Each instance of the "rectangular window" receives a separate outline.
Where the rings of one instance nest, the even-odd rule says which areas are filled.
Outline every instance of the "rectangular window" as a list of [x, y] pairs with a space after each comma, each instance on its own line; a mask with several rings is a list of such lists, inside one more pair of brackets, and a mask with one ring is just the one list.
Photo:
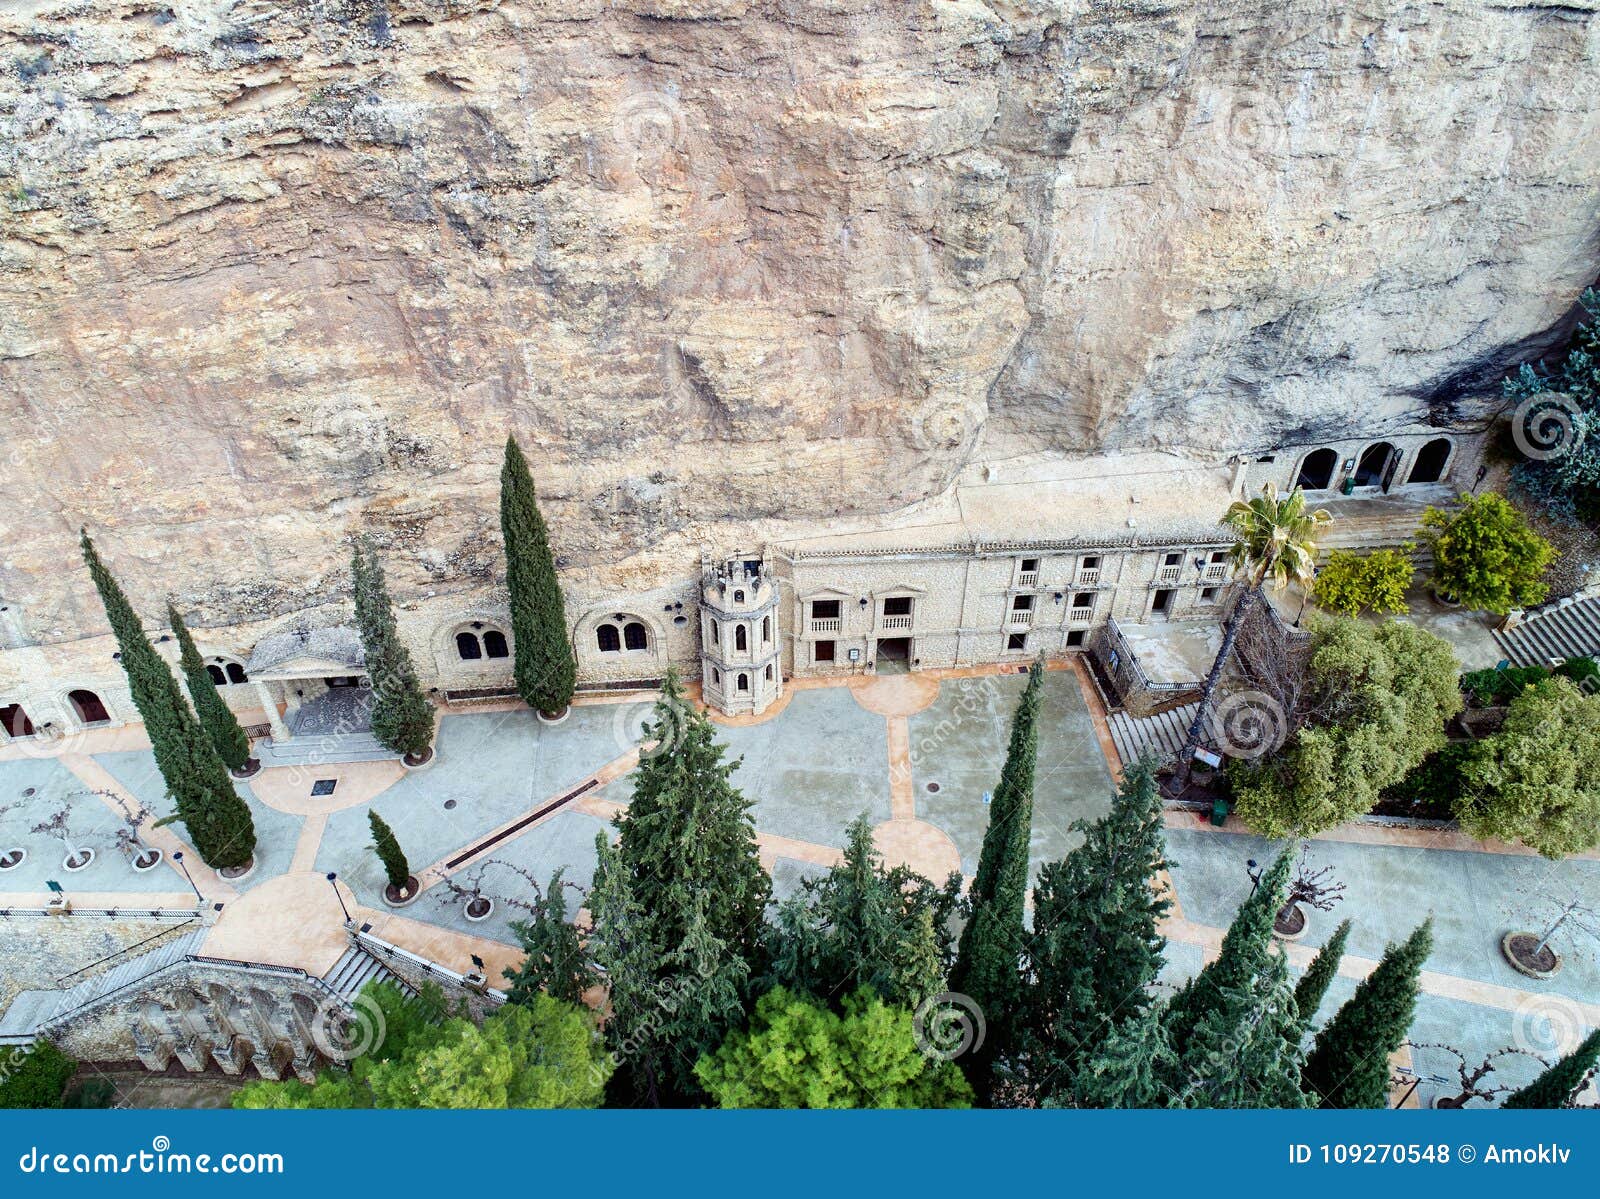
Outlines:
[[1038, 571], [1039, 567], [1039, 558], [1022, 558], [1020, 569], [1024, 573], [1033, 573]]
[[1095, 593], [1091, 592], [1080, 592], [1073, 595], [1073, 607], [1079, 609], [1092, 609], [1095, 599]]
[[1101, 560], [1099, 556], [1086, 556], [1082, 559], [1081, 566], [1084, 569], [1098, 569], [1101, 564]]
[[912, 597], [890, 597], [883, 600], [883, 616], [909, 616], [912, 612]]
[[1224, 550], [1217, 550], [1211, 552], [1209, 561], [1213, 564], [1222, 564], [1226, 562], [1228, 557], [1228, 551]]
[[1159, 589], [1155, 593], [1152, 609], [1154, 613], [1166, 614], [1170, 612], [1176, 591], [1168, 589]]
[[1163, 565], [1168, 566], [1180, 566], [1182, 563], [1182, 552], [1174, 552], [1165, 554], [1163, 561]]
[[1217, 597], [1218, 589], [1214, 587], [1203, 588], [1200, 595], [1202, 602], [1211, 603], [1215, 602]]
[[1067, 647], [1081, 647], [1085, 644], [1086, 634], [1086, 630], [1076, 629], [1068, 632], [1066, 642]]
[[833, 662], [835, 658], [835, 640], [822, 640], [814, 643], [814, 662]]
[[1024, 652], [1026, 648], [1027, 634], [1023, 633], [1013, 633], [1008, 635], [1007, 642], [1007, 652]]
[[841, 601], [836, 600], [811, 600], [811, 619], [838, 619], [841, 614]]
[[1035, 596], [1031, 595], [1018, 595], [1013, 598], [1012, 607], [1013, 611], [1025, 612], [1033, 610]]

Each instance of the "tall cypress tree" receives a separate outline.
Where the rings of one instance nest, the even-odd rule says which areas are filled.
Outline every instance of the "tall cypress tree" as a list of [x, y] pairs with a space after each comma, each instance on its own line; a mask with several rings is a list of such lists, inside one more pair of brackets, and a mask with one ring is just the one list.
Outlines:
[[400, 638], [382, 567], [368, 543], [357, 537], [352, 553], [352, 572], [356, 620], [363, 644], [367, 671], [372, 687], [371, 727], [374, 736], [389, 749], [416, 759], [428, 754], [434, 736], [434, 712], [422, 690], [408, 649]]
[[[1178, 1061], [1162, 1027], [1163, 1007], [1149, 1004], [1126, 1020], [1110, 1028], [1109, 1035], [1088, 1047], [1070, 1093], [1078, 1106], [1092, 1108], [1143, 1109], [1172, 1107], [1177, 1101], [1169, 1082], [1178, 1073]], [[1046, 1101], [1045, 1106], [1063, 1106], [1063, 1094], [1059, 1092]]]
[[1152, 760], [1131, 764], [1107, 814], [1094, 822], [1078, 821], [1072, 827], [1084, 840], [1061, 861], [1042, 866], [1033, 894], [1033, 927], [1028, 943], [1033, 979], [1024, 996], [1031, 1076], [1048, 1092], [1069, 1086], [1086, 1058], [1124, 1023], [1139, 1018], [1149, 1004], [1148, 988], [1161, 970], [1165, 940], [1157, 926], [1171, 904], [1156, 891], [1156, 874], [1167, 868], [1161, 800]]
[[1576, 1093], [1600, 1059], [1600, 1029], [1596, 1029], [1576, 1048], [1526, 1086], [1510, 1095], [1502, 1104], [1503, 1109], [1554, 1109], [1572, 1106]]
[[251, 860], [256, 841], [251, 812], [234, 787], [226, 766], [184, 699], [170, 669], [150, 643], [133, 608], [84, 530], [80, 546], [116, 639], [134, 702], [144, 723], [160, 771], [175, 808], [175, 818], [182, 821], [197, 852], [207, 864], [217, 869], [244, 866]]
[[1302, 1029], [1309, 1026], [1322, 1002], [1331, 983], [1336, 974], [1345, 949], [1351, 926], [1350, 920], [1346, 919], [1340, 923], [1333, 935], [1317, 953], [1296, 986], [1295, 993], [1296, 1005], [1301, 1018]]
[[575, 926], [568, 921], [563, 869], [557, 869], [542, 893], [536, 896], [530, 920], [512, 922], [511, 930], [517, 937], [524, 954], [523, 960], [515, 967], [507, 967], [502, 973], [512, 984], [507, 993], [508, 1003], [532, 1004], [540, 993], [574, 1004], [582, 1003], [585, 992], [602, 981]]
[[675, 673], [670, 671], [644, 739], [653, 745], [635, 772], [633, 796], [626, 812], [616, 819], [621, 834], [614, 848], [601, 843], [601, 864], [589, 901], [595, 924], [592, 944], [611, 985], [613, 1014], [605, 1032], [629, 1068], [635, 1096], [648, 1102], [682, 1102], [700, 1093], [692, 1067], [698, 1053], [715, 1046], [744, 1012], [742, 1001], [751, 980], [766, 969], [768, 951], [764, 915], [770, 895], [770, 880], [760, 865], [750, 802], [729, 781], [738, 761], [726, 761], [707, 718], [685, 701]]
[[982, 1046], [963, 1063], [981, 1100], [989, 1094], [993, 1063], [1012, 1050], [1018, 1041], [1016, 1025], [1021, 993], [1020, 959], [1026, 942], [1024, 925], [1037, 753], [1037, 721], [1044, 669], [1038, 661], [1030, 668], [1029, 679], [1013, 717], [1007, 756], [990, 805], [990, 816], [969, 898], [970, 915], [960, 937], [956, 963], [950, 978], [950, 990], [970, 996], [982, 1009], [988, 1030]]
[[551, 715], [570, 704], [576, 681], [576, 667], [568, 635], [563, 596], [549, 544], [546, 525], [538, 508], [534, 484], [525, 459], [513, 436], [507, 438], [501, 478], [501, 522], [506, 554], [509, 600], [515, 646], [514, 672], [518, 692], [531, 707]]
[[1420, 971], [1432, 947], [1431, 916], [1402, 945], [1389, 944], [1377, 968], [1359, 984], [1354, 994], [1319, 1032], [1305, 1065], [1303, 1083], [1306, 1091], [1319, 1099], [1325, 1108], [1386, 1108], [1390, 1070], [1389, 1059], [1405, 1039], [1415, 1010]]
[[368, 809], [369, 826], [373, 839], [373, 849], [384, 866], [388, 883], [397, 890], [404, 890], [410, 877], [409, 863], [391, 828], [378, 814], [375, 809]]
[[248, 736], [231, 710], [220, 695], [184, 622], [173, 604], [169, 601], [168, 618], [180, 647], [180, 665], [200, 723], [220, 757], [232, 771], [242, 770], [250, 758], [250, 744]]

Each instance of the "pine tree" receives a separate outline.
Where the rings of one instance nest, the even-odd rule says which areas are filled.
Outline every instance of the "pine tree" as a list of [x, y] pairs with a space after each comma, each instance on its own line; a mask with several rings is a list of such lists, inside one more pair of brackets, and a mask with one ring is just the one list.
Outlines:
[[1420, 972], [1432, 946], [1431, 916], [1402, 945], [1389, 944], [1377, 968], [1359, 984], [1354, 994], [1319, 1032], [1305, 1066], [1303, 1078], [1304, 1089], [1328, 1108], [1386, 1108], [1390, 1070], [1389, 1059], [1405, 1039], [1415, 1010]]
[[411, 874], [408, 862], [391, 828], [378, 814], [375, 809], [369, 809], [368, 813], [370, 830], [373, 838], [373, 848], [384, 866], [388, 883], [399, 892], [405, 890]]
[[522, 962], [503, 971], [503, 976], [511, 982], [507, 1001], [514, 1003], [531, 1003], [535, 995], [543, 993], [571, 1003], [582, 1003], [586, 992], [601, 981], [575, 926], [568, 921], [563, 870], [558, 868], [544, 890], [534, 901], [532, 917], [528, 920], [512, 922], [511, 929], [518, 939], [524, 954]]
[[168, 618], [180, 647], [180, 665], [199, 721], [220, 757], [233, 772], [242, 771], [250, 757], [250, 740], [234, 714], [222, 698], [201, 657], [190, 633], [174, 605], [168, 602]]
[[[1078, 1106], [1093, 1108], [1146, 1109], [1171, 1107], [1175, 1101], [1167, 1081], [1178, 1073], [1178, 1060], [1168, 1040], [1163, 1026], [1163, 1007], [1147, 1004], [1129, 1018], [1114, 1026], [1105, 1038], [1089, 1047], [1071, 1092]], [[1063, 1105], [1059, 1094], [1046, 1101], [1045, 1106]]]
[[727, 762], [706, 717], [684, 701], [675, 673], [670, 671], [644, 739], [652, 747], [641, 758], [629, 807], [617, 820], [621, 835], [614, 849], [601, 841], [601, 862], [589, 900], [595, 926], [590, 944], [610, 983], [612, 1016], [605, 1031], [631, 1074], [634, 1095], [648, 1102], [684, 1102], [700, 1093], [692, 1068], [698, 1055], [718, 1045], [730, 1027], [742, 1019], [749, 982], [767, 967], [764, 913], [770, 896], [770, 880], [760, 865], [749, 801], [729, 782], [738, 761]]
[[1297, 1009], [1300, 1014], [1302, 1028], [1309, 1026], [1322, 1002], [1333, 979], [1336, 975], [1344, 952], [1351, 926], [1350, 920], [1346, 919], [1340, 923], [1333, 935], [1317, 953], [1296, 986], [1295, 995]]
[[1027, 941], [1033, 979], [1024, 996], [1030, 1076], [1045, 1093], [1068, 1087], [1084, 1063], [1122, 1024], [1138, 1019], [1149, 1005], [1148, 990], [1162, 968], [1164, 943], [1158, 924], [1171, 904], [1157, 892], [1156, 875], [1167, 867], [1161, 797], [1155, 778], [1155, 763], [1147, 760], [1129, 766], [1109, 812], [1095, 822], [1080, 821], [1073, 824], [1084, 840], [1061, 861], [1042, 866], [1033, 894], [1033, 930]]
[[235, 789], [225, 764], [182, 696], [172, 672], [149, 641], [135, 612], [84, 530], [81, 540], [82, 551], [117, 642], [134, 701], [141, 716], [159, 769], [175, 808], [174, 818], [183, 822], [197, 853], [212, 868], [242, 867], [251, 861], [255, 845], [255, 832], [249, 807]]
[[372, 686], [371, 726], [373, 735], [387, 748], [415, 760], [425, 757], [431, 748], [434, 732], [434, 712], [421, 688], [410, 653], [400, 638], [382, 567], [364, 539], [357, 539], [352, 552], [352, 571], [356, 620], [363, 644], [367, 672]]
[[1576, 1094], [1600, 1059], [1600, 1028], [1588, 1036], [1579, 1046], [1537, 1077], [1534, 1081], [1509, 1096], [1502, 1104], [1503, 1109], [1553, 1109], [1571, 1107]]
[[549, 544], [547, 528], [538, 508], [534, 484], [525, 459], [513, 436], [507, 438], [501, 478], [501, 523], [507, 563], [507, 578], [515, 651], [514, 673], [518, 692], [531, 707], [548, 714], [558, 713], [570, 704], [576, 681], [576, 667], [569, 639], [563, 596]]
[[821, 877], [804, 881], [801, 895], [780, 906], [772, 975], [778, 985], [837, 1003], [867, 987], [889, 1003], [914, 1009], [926, 998], [942, 991], [950, 940], [948, 922], [960, 888], [960, 874], [953, 874], [942, 890], [904, 865], [888, 870], [874, 847], [870, 822], [862, 815], [848, 826], [842, 860]]
[[969, 898], [970, 915], [960, 937], [956, 963], [950, 979], [950, 990], [972, 997], [983, 1011], [988, 1031], [983, 1045], [964, 1064], [980, 1098], [987, 1096], [993, 1063], [1012, 1049], [1018, 1040], [1015, 1025], [1021, 994], [1020, 960], [1025, 944], [1024, 918], [1032, 826], [1034, 780], [1037, 758], [1037, 723], [1044, 667], [1036, 661], [1013, 718], [1006, 760], [990, 805], [990, 816]]

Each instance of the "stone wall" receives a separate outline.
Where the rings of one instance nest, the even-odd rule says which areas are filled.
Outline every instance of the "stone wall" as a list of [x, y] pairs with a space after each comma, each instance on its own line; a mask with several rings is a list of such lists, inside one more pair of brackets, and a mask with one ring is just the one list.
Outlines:
[[95, 964], [116, 954], [115, 962], [137, 953], [145, 953], [197, 927], [194, 920], [157, 919], [137, 914], [101, 915], [80, 911], [60, 916], [13, 912], [0, 916], [0, 1012], [4, 1011], [20, 991], [56, 989], [76, 983], [96, 973]]

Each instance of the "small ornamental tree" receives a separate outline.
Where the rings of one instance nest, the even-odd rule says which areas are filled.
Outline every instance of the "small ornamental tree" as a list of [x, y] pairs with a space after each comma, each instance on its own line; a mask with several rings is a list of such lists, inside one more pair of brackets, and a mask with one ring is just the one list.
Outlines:
[[1353, 996], [1318, 1033], [1302, 1075], [1304, 1089], [1326, 1108], [1385, 1108], [1390, 1074], [1389, 1060], [1406, 1038], [1416, 1006], [1421, 969], [1432, 948], [1432, 918], [1419, 926], [1403, 944], [1388, 946], [1377, 968], [1359, 984]]
[[173, 604], [168, 603], [168, 617], [180, 649], [180, 666], [201, 725], [224, 763], [234, 772], [242, 771], [250, 759], [250, 740], [234, 714], [220, 695], [185, 623]]
[[1416, 570], [1407, 554], [1411, 546], [1401, 549], [1383, 549], [1364, 555], [1347, 550], [1334, 550], [1325, 564], [1317, 571], [1314, 587], [1314, 600], [1322, 608], [1349, 616], [1356, 616], [1366, 611], [1388, 614], [1407, 612], [1406, 595]]
[[1476, 837], [1522, 842], [1551, 860], [1587, 850], [1600, 843], [1600, 695], [1586, 694], [1564, 677], [1553, 677], [1526, 689], [1511, 701], [1502, 729], [1474, 746], [1460, 770], [1464, 785], [1456, 811], [1464, 829]]
[[1554, 1109], [1574, 1106], [1575, 1097], [1600, 1062], [1600, 1028], [1589, 1034], [1579, 1046], [1541, 1074], [1531, 1083], [1509, 1096], [1501, 1106], [1507, 1109]]
[[1540, 580], [1556, 556], [1556, 548], [1529, 527], [1526, 520], [1503, 496], [1491, 492], [1476, 496], [1462, 495], [1460, 507], [1452, 512], [1431, 508], [1424, 513], [1422, 537], [1434, 556], [1433, 584], [1435, 591], [1472, 609], [1504, 614], [1514, 608], [1538, 604], [1545, 599], [1549, 588]]
[[501, 521], [507, 561], [507, 582], [515, 648], [514, 674], [518, 692], [530, 706], [551, 716], [567, 708], [576, 684], [576, 666], [569, 638], [563, 596], [528, 464], [514, 438], [508, 436], [501, 476]]
[[373, 849], [383, 864], [389, 885], [399, 892], [405, 892], [411, 874], [409, 864], [391, 828], [378, 814], [375, 809], [369, 809], [368, 813], [370, 830], [373, 838]]
[[368, 544], [357, 538], [352, 555], [355, 612], [373, 695], [371, 718], [372, 733], [385, 747], [414, 761], [426, 758], [431, 748], [434, 732], [434, 712], [421, 688], [409, 651], [400, 638], [382, 568]]
[[144, 723], [158, 767], [177, 812], [169, 819], [181, 820], [197, 852], [206, 863], [216, 869], [244, 867], [251, 861], [255, 845], [255, 832], [249, 807], [234, 788], [227, 768], [179, 690], [170, 668], [151, 645], [129, 601], [84, 531], [80, 546], [116, 639], [134, 702]]

